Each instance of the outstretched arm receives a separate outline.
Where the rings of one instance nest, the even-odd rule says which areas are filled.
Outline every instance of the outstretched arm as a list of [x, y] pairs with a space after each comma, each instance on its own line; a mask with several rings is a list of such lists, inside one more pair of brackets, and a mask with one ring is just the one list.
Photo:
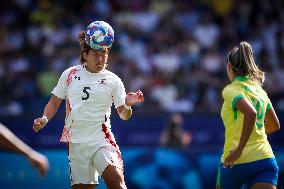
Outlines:
[[132, 113], [131, 105], [132, 106], [136, 104], [141, 103], [144, 101], [144, 97], [142, 92], [140, 90], [136, 92], [135, 93], [131, 92], [128, 93], [125, 99], [125, 105], [119, 106], [117, 109], [119, 115], [121, 119], [126, 120], [127, 120], [131, 117]]
[[7, 128], [4, 125], [0, 124], [0, 147], [8, 150], [25, 156], [35, 168], [37, 168], [41, 176], [43, 176], [47, 174], [49, 168], [49, 164], [47, 158], [43, 155], [35, 151], [16, 136]]
[[51, 99], [49, 101], [44, 110], [43, 116], [40, 118], [35, 119], [33, 125], [33, 129], [36, 133], [37, 132], [41, 129], [46, 125], [48, 120], [52, 119], [53, 117], [56, 113], [62, 101], [63, 100], [59, 98], [54, 95], [52, 95]]

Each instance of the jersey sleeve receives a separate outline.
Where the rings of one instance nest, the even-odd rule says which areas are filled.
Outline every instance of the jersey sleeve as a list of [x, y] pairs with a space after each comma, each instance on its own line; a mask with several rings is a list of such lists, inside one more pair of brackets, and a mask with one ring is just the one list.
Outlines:
[[57, 85], [55, 87], [52, 91], [51, 93], [57, 97], [61, 99], [65, 99], [66, 97], [67, 81], [66, 83], [68, 71], [66, 69], [61, 75], [59, 80], [58, 81]]
[[113, 95], [114, 104], [117, 109], [120, 106], [125, 104], [125, 100], [126, 94], [124, 85], [120, 78], [117, 78], [116, 81], [114, 88]]
[[245, 96], [242, 90], [234, 87], [232, 86], [227, 86], [223, 91], [223, 96], [224, 100], [230, 103], [233, 110], [234, 111], [238, 110], [236, 108], [236, 106], [237, 102], [241, 99], [245, 97]]

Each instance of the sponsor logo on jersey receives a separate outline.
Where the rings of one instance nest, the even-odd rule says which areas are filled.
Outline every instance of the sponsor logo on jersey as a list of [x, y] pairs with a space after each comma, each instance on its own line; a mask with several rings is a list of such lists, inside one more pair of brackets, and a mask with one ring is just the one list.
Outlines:
[[99, 84], [106, 84], [106, 81], [105, 83], [106, 79], [101, 79]]

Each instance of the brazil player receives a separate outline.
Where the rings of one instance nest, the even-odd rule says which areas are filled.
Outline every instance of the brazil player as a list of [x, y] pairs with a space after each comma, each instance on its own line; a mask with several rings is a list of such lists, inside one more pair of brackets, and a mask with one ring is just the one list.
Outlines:
[[271, 147], [267, 139], [267, 135], [272, 133], [280, 129], [280, 125], [278, 119], [271, 103], [266, 93], [261, 87], [264, 81], [264, 73], [257, 66], [254, 61], [252, 48], [248, 42], [241, 42], [239, 46], [232, 49], [229, 53], [227, 59], [227, 74], [232, 83], [225, 87], [222, 93], [224, 100], [221, 112], [221, 116], [225, 127], [225, 142], [217, 179], [217, 188], [230, 189], [239, 189], [244, 185], [253, 189], [275, 189], [277, 185], [278, 173], [278, 167]]
[[[62, 74], [57, 85], [52, 92], [52, 97], [46, 106], [42, 117], [34, 120], [33, 129], [37, 132], [45, 126], [50, 119], [54, 116], [64, 98], [66, 101], [66, 113], [65, 126], [62, 134], [61, 141], [68, 142], [69, 153], [68, 156], [70, 164], [70, 174], [71, 184], [73, 189], [85, 189], [94, 188], [98, 183], [98, 174], [102, 177], [108, 188], [115, 189], [126, 189], [123, 172], [123, 163], [121, 153], [111, 130], [110, 118], [112, 102], [114, 104], [121, 119], [128, 120], [132, 114], [131, 106], [140, 103], [144, 101], [143, 93], [140, 90], [134, 93], [130, 92], [126, 95], [124, 86], [120, 78], [115, 74], [106, 69], [110, 48], [103, 48], [99, 50], [91, 47], [92, 45], [87, 39], [97, 39], [92, 36], [85, 37], [91, 33], [97, 34], [106, 28], [99, 28], [103, 25], [107, 27], [106, 30], [114, 30], [106, 23], [101, 21], [97, 21], [90, 24], [86, 31], [80, 32], [78, 36], [80, 44], [82, 48], [81, 55], [81, 64], [67, 69]], [[90, 26], [91, 30], [87, 30]]]

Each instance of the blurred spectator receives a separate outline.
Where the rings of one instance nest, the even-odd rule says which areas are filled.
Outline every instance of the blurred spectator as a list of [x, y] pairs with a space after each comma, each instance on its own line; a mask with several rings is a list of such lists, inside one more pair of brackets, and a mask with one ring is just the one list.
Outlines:
[[191, 142], [192, 138], [191, 133], [183, 129], [183, 123], [184, 121], [182, 115], [178, 113], [173, 113], [175, 114], [172, 114], [161, 135], [160, 142], [161, 145], [164, 146], [176, 148], [189, 146]]
[[2, 96], [0, 107], [0, 115], [3, 116], [18, 116], [22, 115], [23, 111], [23, 106], [21, 106], [18, 102], [13, 100], [9, 95], [4, 95], [6, 96]]
[[[112, 0], [91, 0], [83, 1], [71, 0], [67, 1], [33, 0], [14, 0], [2, 2], [0, 9], [0, 83], [0, 107], [7, 106], [5, 94], [9, 94], [9, 106], [16, 107], [12, 115], [21, 115], [21, 112], [32, 114], [50, 93], [50, 89], [59, 74], [68, 67], [78, 64], [78, 46], [76, 42], [76, 34], [90, 22], [96, 20], [104, 20], [110, 22], [116, 32], [115, 41], [109, 67], [123, 79], [127, 90], [134, 90], [141, 87], [150, 96], [141, 106], [138, 111], [145, 112], [149, 111], [182, 112], [204, 112], [215, 113], [219, 110], [222, 103], [221, 90], [226, 83], [226, 79], [222, 73], [225, 68], [226, 52], [235, 44], [242, 40], [249, 41], [253, 46], [255, 57], [259, 66], [267, 68], [267, 79], [263, 88], [273, 88], [271, 97], [276, 109], [283, 110], [283, 73], [284, 32], [283, 28], [284, 18], [284, 2], [280, 0], [270, 1], [266, 0], [248, 1], [198, 1], [168, 0], [146, 1], [140, 0], [119, 2]], [[27, 99], [35, 98], [33, 106], [27, 106]]]
[[213, 47], [217, 42], [218, 44], [220, 33], [220, 29], [216, 24], [213, 19], [213, 17], [211, 13], [209, 12], [205, 12], [207, 13], [204, 13], [201, 19], [201, 21], [194, 30], [194, 35], [201, 46], [202, 48], [207, 49]]

